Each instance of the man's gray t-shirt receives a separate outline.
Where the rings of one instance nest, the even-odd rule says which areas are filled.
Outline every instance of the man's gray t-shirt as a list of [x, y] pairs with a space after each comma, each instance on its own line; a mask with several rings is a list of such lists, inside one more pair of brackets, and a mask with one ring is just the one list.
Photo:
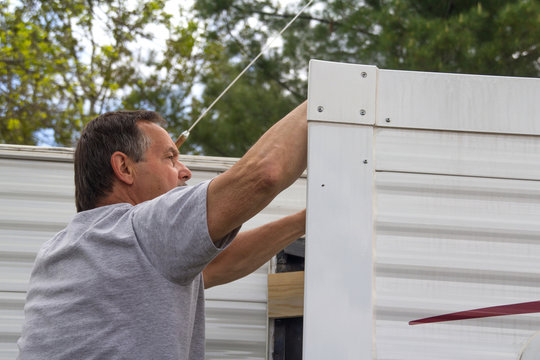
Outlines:
[[[135, 206], [128, 204], [116, 204], [78, 213], [66, 228], [42, 246], [34, 265], [25, 307], [25, 322], [22, 335], [18, 342], [20, 359], [204, 359], [204, 298], [201, 271], [220, 251], [211, 240], [208, 232], [206, 212], [206, 194], [209, 181], [196, 186], [177, 188], [157, 198]], [[236, 236], [238, 229], [227, 236], [220, 245], [225, 246]]]

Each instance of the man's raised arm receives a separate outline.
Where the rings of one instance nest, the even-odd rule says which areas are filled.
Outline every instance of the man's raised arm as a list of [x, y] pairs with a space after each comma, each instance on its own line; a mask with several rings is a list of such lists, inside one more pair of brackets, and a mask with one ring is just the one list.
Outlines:
[[214, 242], [218, 241], [231, 231], [239, 226], [262, 210], [277, 194], [290, 185], [299, 177], [306, 168], [307, 160], [307, 105], [305, 101], [268, 130], [244, 156], [229, 170], [215, 178], [209, 185], [207, 203], [207, 218], [210, 235]]

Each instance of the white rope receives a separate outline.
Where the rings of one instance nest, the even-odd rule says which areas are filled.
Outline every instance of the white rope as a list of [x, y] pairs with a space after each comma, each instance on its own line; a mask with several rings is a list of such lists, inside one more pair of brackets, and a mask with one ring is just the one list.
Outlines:
[[303, 12], [314, 0], [310, 0], [280, 32], [269, 41], [261, 51], [242, 71], [223, 91], [210, 105], [198, 118], [188, 130], [182, 133], [187, 136], [198, 123], [213, 107], [221, 98], [237, 81], [241, 77], [258, 59], [271, 45], [274, 41], [284, 33], [290, 26]]

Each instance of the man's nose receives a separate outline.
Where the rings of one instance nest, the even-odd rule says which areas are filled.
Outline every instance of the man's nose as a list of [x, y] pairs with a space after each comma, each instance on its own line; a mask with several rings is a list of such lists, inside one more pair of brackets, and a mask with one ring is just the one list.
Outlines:
[[182, 163], [179, 160], [178, 162], [178, 178], [184, 182], [189, 180], [190, 178], [191, 180], [192, 175], [191, 171]]

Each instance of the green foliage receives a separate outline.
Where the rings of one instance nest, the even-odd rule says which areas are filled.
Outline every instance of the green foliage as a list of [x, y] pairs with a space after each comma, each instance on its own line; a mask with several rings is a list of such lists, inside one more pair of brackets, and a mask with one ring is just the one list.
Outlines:
[[[144, 108], [159, 111], [168, 121], [170, 134], [177, 134], [189, 128], [198, 116], [260, 51], [268, 39], [279, 31], [307, 1], [299, 1], [293, 5], [283, 6], [276, 0], [196, 0], [192, 10], [179, 8], [181, 24], [164, 10], [165, 0], [142, 1], [106, 0], [7, 0], [0, 2], [0, 127], [0, 142], [35, 144], [36, 129], [53, 129], [56, 143], [71, 146], [84, 124], [99, 113], [120, 108]], [[540, 72], [540, 2], [536, 0], [493, 0], [479, 1], [457, 0], [318, 0], [283, 34], [281, 46], [268, 50], [194, 130], [182, 151], [222, 156], [241, 156], [264, 131], [306, 97], [307, 64], [311, 58], [334, 61], [373, 64], [381, 68], [538, 77]], [[144, 45], [155, 41], [157, 37], [166, 38], [166, 47], [162, 52]]]
[[205, 54], [197, 51], [198, 43], [198, 27], [195, 21], [188, 21], [185, 26], [173, 25], [169, 23], [167, 26], [169, 34], [166, 49], [162, 55], [151, 52], [145, 65], [155, 70], [149, 74], [143, 82], [142, 78], [131, 84], [130, 93], [123, 98], [121, 107], [129, 109], [150, 109], [158, 112], [168, 121], [168, 129], [173, 135], [178, 134], [189, 127], [190, 111], [190, 102], [192, 95], [192, 87], [205, 60]]
[[[381, 68], [536, 77], [540, 74], [540, 3], [536, 0], [491, 1], [441, 0], [417, 1], [413, 0], [318, 0], [284, 34], [282, 47], [263, 56], [250, 70], [212, 114], [210, 119], [206, 119], [196, 128], [197, 142], [205, 153], [221, 155], [241, 154], [247, 146], [240, 144], [251, 144], [266, 126], [278, 119], [290, 104], [300, 103], [306, 96], [306, 76], [308, 63], [311, 58], [332, 61], [373, 64]], [[208, 105], [226, 85], [260, 50], [270, 36], [278, 32], [296, 13], [305, 2], [300, 0], [295, 6], [283, 7], [276, 1], [214, 0], [197, 0], [195, 4], [196, 17], [206, 24], [207, 41], [219, 43], [218, 51], [221, 55], [214, 65], [203, 69], [204, 74], [201, 79], [205, 86], [201, 104], [194, 106], [195, 111]], [[259, 131], [249, 131], [253, 126]]]
[[58, 56], [59, 52], [58, 46], [46, 40], [47, 34], [41, 27], [22, 19], [22, 12], [18, 10], [12, 13], [8, 11], [8, 4], [2, 2], [0, 9], [3, 15], [0, 21], [2, 29], [6, 29], [0, 35], [1, 46], [0, 51], [0, 105], [0, 113], [2, 117], [0, 124], [0, 139], [6, 142], [17, 143], [31, 143], [33, 130], [41, 124], [46, 122], [49, 115], [47, 103], [58, 94], [55, 88], [53, 74], [65, 68], [65, 61]]
[[[241, 157], [249, 148], [271, 125], [289, 112], [297, 103], [286, 96], [278, 96], [283, 90], [279, 84], [273, 81], [268, 81], [266, 72], [247, 71], [243, 76], [216, 105], [194, 130], [189, 140], [184, 146], [193, 153], [211, 154], [217, 156], [230, 156]], [[203, 110], [203, 105], [211, 103], [243, 68], [245, 63], [231, 64], [227, 53], [223, 47], [214, 43], [206, 50], [212, 54], [213, 61], [202, 75], [201, 81], [206, 85], [202, 101], [196, 99], [192, 105], [193, 122]], [[265, 66], [271, 67], [272, 63], [268, 64], [264, 61], [259, 64], [259, 68]]]
[[538, 24], [540, 13], [540, 3], [536, 1], [523, 1], [457, 2], [447, 1], [445, 6], [421, 2], [395, 2], [386, 6], [383, 10], [394, 15], [380, 15], [382, 29], [378, 38], [378, 46], [372, 49], [371, 54], [380, 53], [384, 67], [402, 69], [516, 76], [538, 76], [540, 69], [538, 60], [540, 56], [540, 28]]
[[[140, 44], [155, 38], [148, 25], [163, 25], [172, 38], [185, 29], [170, 25], [171, 15], [162, 11], [166, 0], [127, 2], [123, 0], [21, 0], [14, 3], [2, 2], [0, 6], [0, 22], [3, 29], [0, 46], [0, 141], [9, 143], [32, 144], [36, 142], [36, 131], [43, 129], [53, 129], [55, 142], [62, 145], [71, 146], [84, 125], [98, 114], [120, 107], [123, 94], [129, 94], [127, 104], [133, 104], [137, 89], [142, 87], [150, 93], [155, 93], [158, 86], [160, 94], [165, 93], [156, 74], [164, 67], [164, 72], [171, 71], [172, 67], [155, 60], [153, 53], [146, 53]], [[187, 76], [179, 77], [167, 73], [166, 80], [180, 80], [188, 89], [193, 80]], [[191, 45], [175, 44], [177, 48]], [[146, 102], [158, 101], [149, 97]], [[140, 85], [148, 83], [148, 87]]]

